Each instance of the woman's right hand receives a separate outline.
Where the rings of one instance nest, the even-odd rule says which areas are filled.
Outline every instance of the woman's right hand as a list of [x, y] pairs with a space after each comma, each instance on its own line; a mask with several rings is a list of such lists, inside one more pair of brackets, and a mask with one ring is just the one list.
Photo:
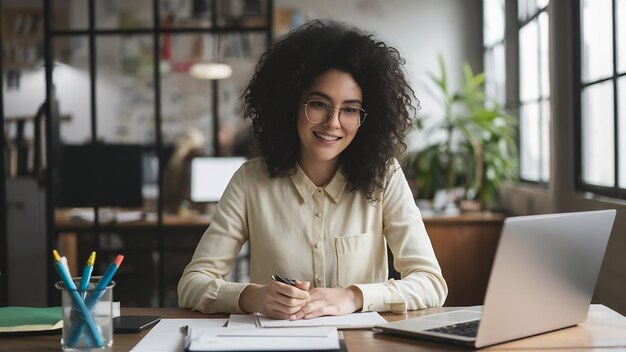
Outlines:
[[308, 290], [310, 283], [296, 280], [296, 287], [292, 286], [276, 281], [272, 281], [265, 285], [253, 284], [248, 285], [241, 293], [239, 300], [239, 305], [243, 311], [248, 313], [257, 312], [269, 317], [279, 319], [295, 319], [295, 313], [301, 310], [310, 299]]

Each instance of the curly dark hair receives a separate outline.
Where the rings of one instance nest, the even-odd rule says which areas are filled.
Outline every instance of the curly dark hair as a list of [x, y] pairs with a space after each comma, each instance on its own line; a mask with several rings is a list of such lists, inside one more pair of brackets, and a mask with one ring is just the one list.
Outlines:
[[417, 109], [413, 104], [413, 97], [419, 103], [405, 77], [403, 66], [405, 62], [396, 49], [355, 28], [337, 22], [316, 20], [307, 23], [283, 37], [262, 55], [251, 80], [242, 95], [244, 102], [244, 118], [251, 118], [253, 135], [258, 139], [259, 147], [271, 177], [283, 177], [293, 173], [300, 154], [300, 142], [297, 132], [296, 117], [301, 104], [302, 95], [316, 77], [330, 69], [336, 69], [349, 73], [361, 88], [363, 95], [363, 108], [369, 115], [351, 143], [340, 155], [340, 163], [352, 189], [362, 190], [370, 201], [376, 201], [376, 193], [383, 190], [385, 178], [393, 159], [406, 149], [405, 136], [412, 126], [412, 120]]

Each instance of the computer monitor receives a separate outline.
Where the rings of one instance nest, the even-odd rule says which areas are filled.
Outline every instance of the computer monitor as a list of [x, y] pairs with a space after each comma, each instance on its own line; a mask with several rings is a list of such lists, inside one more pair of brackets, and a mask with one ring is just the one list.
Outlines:
[[190, 198], [192, 202], [218, 202], [233, 175], [246, 160], [244, 157], [196, 157], [191, 160], [190, 186]]
[[142, 146], [129, 144], [87, 144], [85, 145], [66, 145], [62, 147], [61, 162], [61, 187], [60, 206], [73, 207], [90, 207], [94, 206], [107, 207], [143, 207], [142, 186], [143, 182], [142, 169]]
[[159, 163], [166, 167], [174, 151], [174, 145], [163, 145], [158, 153], [155, 146], [143, 146], [142, 169], [144, 185], [158, 186]]

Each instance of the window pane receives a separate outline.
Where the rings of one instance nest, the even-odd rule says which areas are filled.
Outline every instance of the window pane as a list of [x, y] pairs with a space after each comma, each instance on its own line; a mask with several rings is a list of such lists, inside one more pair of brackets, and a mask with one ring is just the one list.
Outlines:
[[539, 16], [539, 24], [540, 46], [539, 52], [540, 58], [540, 73], [541, 93], [540, 91], [541, 97], [545, 98], [550, 96], [549, 69], [549, 18], [547, 12], [542, 12]]
[[217, 5], [217, 26], [233, 26], [254, 27], [268, 25], [266, 12], [267, 8], [267, 0], [252, 0], [244, 1], [218, 0]]
[[56, 30], [88, 29], [88, 13], [89, 1], [81, 0], [56, 0], [51, 1], [52, 9], [52, 28]]
[[212, 12], [211, 14], [212, 8], [211, 0], [171, 0], [166, 2], [161, 1], [160, 8], [161, 23], [163, 28], [173, 27], [177, 28], [184, 27], [211, 27]]
[[536, 0], [537, 6], [538, 9], [542, 9], [549, 4], [549, 0]]
[[130, 35], [126, 36], [103, 36], [96, 38], [97, 62], [97, 86], [96, 97], [98, 139], [108, 143], [124, 143], [147, 144], [154, 143], [154, 112], [153, 47], [151, 35]]
[[619, 188], [626, 188], [626, 78], [623, 77], [618, 80], [618, 110], [619, 132], [618, 144], [619, 152]]
[[538, 41], [537, 24], [535, 20], [520, 29], [519, 39], [520, 53], [520, 102], [526, 102], [539, 99], [539, 70], [538, 53], [539, 45]]
[[8, 70], [11, 74], [7, 78], [9, 87], [15, 88], [19, 88], [20, 75], [39, 66], [43, 66], [44, 53], [43, 49], [44, 45], [44, 14], [43, 1], [32, 1], [31, 6], [24, 6], [18, 1], [6, 1], [0, 2], [1, 12], [2, 32], [0, 40], [2, 61], [3, 70]]
[[581, 123], [582, 141], [582, 178], [585, 183], [602, 186], [614, 186], [614, 159], [613, 86], [612, 82], [608, 81], [585, 88], [582, 93], [582, 119]]
[[528, 16], [528, 9], [527, 11], [528, 3], [532, 0], [519, 0], [517, 1], [518, 7], [518, 18], [521, 22], [522, 21], [529, 17]]
[[550, 100], [546, 100], [541, 102], [541, 168], [541, 181], [545, 182], [549, 181], [550, 175], [550, 121]]
[[582, 68], [581, 74], [583, 82], [588, 82], [607, 77], [612, 75], [612, 59], [613, 55], [612, 36], [612, 10], [611, 0], [581, 0], [582, 32], [581, 52]]
[[163, 118], [162, 124], [163, 137], [166, 144], [173, 145], [176, 138], [184, 132], [196, 129], [204, 136], [204, 144], [199, 147], [212, 152], [212, 145], [213, 127], [211, 80], [194, 79], [189, 73], [191, 65], [204, 58], [194, 56], [194, 49], [200, 48], [200, 51], [206, 51], [206, 46], [212, 45], [211, 36], [189, 35], [181, 34], [179, 35], [172, 35], [167, 40], [171, 46], [171, 57], [162, 56], [163, 63], [170, 68], [161, 76], [161, 110]]
[[487, 101], [494, 101], [501, 105], [504, 105], [506, 101], [505, 86], [505, 69], [504, 44], [498, 44], [491, 49], [486, 51], [485, 52], [485, 73], [486, 77], [485, 88], [486, 97]]
[[518, 19], [522, 22], [535, 15], [539, 11], [549, 4], [549, 0], [518, 0]]
[[54, 61], [53, 74], [56, 94], [59, 104], [60, 112], [69, 116], [69, 120], [61, 123], [60, 128], [61, 139], [64, 143], [73, 144], [91, 142], [91, 117], [90, 104], [91, 100], [90, 89], [89, 58], [88, 53], [89, 49], [87, 36], [76, 36], [74, 37], [53, 37], [53, 49]]
[[95, 5], [95, 25], [97, 29], [118, 29], [141, 28], [150, 28], [153, 24], [153, 0], [133, 0], [131, 1], [94, 1]]
[[616, 22], [617, 28], [617, 47], [618, 53], [617, 57], [618, 61], [618, 72], [622, 73], [626, 72], [626, 0], [618, 0], [616, 3], [616, 14], [617, 18]]
[[504, 39], [505, 27], [505, 5], [504, 0], [485, 0], [483, 5], [484, 15], [484, 46], [490, 46]]
[[536, 181], [540, 181], [541, 140], [540, 131], [539, 108], [538, 103], [529, 103], [520, 105], [520, 177], [525, 180]]

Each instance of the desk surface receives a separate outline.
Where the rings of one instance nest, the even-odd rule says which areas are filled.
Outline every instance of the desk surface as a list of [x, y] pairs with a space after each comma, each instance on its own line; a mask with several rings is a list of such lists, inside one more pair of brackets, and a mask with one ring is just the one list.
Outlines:
[[[486, 348], [487, 351], [509, 350], [524, 351], [545, 351], [566, 350], [588, 351], [608, 348], [626, 350], [626, 317], [602, 305], [591, 305], [588, 318], [583, 324], [549, 333]], [[344, 337], [348, 351], [383, 351], [388, 352], [399, 351], [468, 350], [460, 347], [390, 335], [375, 334], [368, 330], [344, 330]], [[48, 336], [39, 336], [0, 338], [0, 351], [58, 351], [60, 347], [60, 335], [50, 335]], [[225, 318], [227, 315], [214, 315], [208, 316], [204, 314], [187, 310], [172, 308], [127, 308], [122, 310], [122, 314], [133, 315], [158, 315], [164, 318]], [[148, 331], [136, 334], [115, 334], [113, 351], [129, 351]], [[459, 308], [434, 308], [410, 312], [406, 315], [382, 314], [388, 321], [392, 321], [457, 309]]]
[[[184, 216], [173, 214], [163, 213], [163, 227], [169, 229], [184, 230], [191, 231], [202, 234], [210, 224], [210, 215], [205, 215], [201, 216], [195, 215]], [[64, 209], [60, 208], [55, 210], [55, 229], [59, 232], [79, 232], [92, 230], [94, 226], [93, 222], [71, 218], [69, 214], [69, 209]], [[122, 222], [112, 222], [100, 221], [100, 228], [105, 231], [118, 230], [116, 231], [125, 230], [133, 231], [148, 230], [153, 230], [158, 226], [157, 221], [156, 214], [152, 213], [146, 218], [134, 221]]]
[[[432, 214], [423, 216], [423, 220], [426, 225], [443, 224], [447, 224], [452, 225], [457, 224], [490, 223], [501, 224], [505, 217], [502, 213], [480, 212], [471, 212], [451, 215], [443, 214]], [[184, 216], [167, 213], [163, 213], [163, 226], [166, 228], [182, 230], [193, 230], [203, 233], [210, 223], [211, 215], [194, 215], [192, 214]], [[55, 209], [55, 227], [58, 232], [78, 232], [92, 229], [94, 225], [90, 221], [72, 219], [70, 216], [70, 209], [62, 208]], [[101, 221], [100, 226], [103, 230], [131, 230], [154, 229], [157, 225], [156, 214], [152, 213], [148, 218], [135, 221], [123, 222], [111, 222]], [[132, 209], [132, 211], [137, 211], [137, 209]]]

